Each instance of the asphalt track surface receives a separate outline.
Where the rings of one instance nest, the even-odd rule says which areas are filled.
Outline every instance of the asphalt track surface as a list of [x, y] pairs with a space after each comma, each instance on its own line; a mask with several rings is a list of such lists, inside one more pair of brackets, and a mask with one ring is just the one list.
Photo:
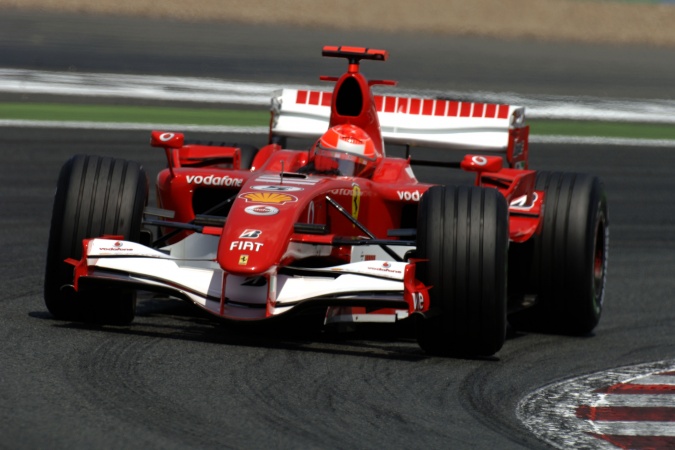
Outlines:
[[[2, 245], [0, 315], [0, 448], [434, 448], [547, 448], [518, 422], [514, 411], [519, 400], [533, 390], [556, 381], [621, 366], [675, 358], [675, 282], [672, 276], [675, 265], [675, 153], [674, 149], [600, 146], [531, 145], [532, 168], [595, 173], [605, 181], [610, 207], [610, 264], [603, 320], [591, 336], [575, 337], [511, 332], [502, 350], [492, 359], [454, 359], [430, 357], [421, 352], [406, 329], [363, 328], [351, 333], [315, 335], [292, 330], [242, 329], [217, 322], [184, 302], [146, 298], [140, 302], [136, 321], [129, 327], [94, 327], [53, 320], [42, 302], [42, 278], [52, 199], [59, 167], [73, 153], [111, 155], [141, 161], [151, 174], [163, 167], [163, 153], [148, 146], [148, 132], [99, 131], [1, 128], [0, 133], [0, 241]], [[301, 63], [303, 72], [323, 69], [316, 63], [321, 43], [284, 42], [283, 33], [250, 29], [251, 35], [240, 35], [237, 43], [256, 42], [265, 31], [275, 47], [287, 47], [284, 54], [271, 54], [252, 45], [245, 51], [248, 67], [260, 77], [272, 72], [266, 58], [273, 57], [290, 74]], [[185, 50], [176, 52], [173, 59], [163, 58], [167, 73], [174, 67], [199, 71]], [[448, 182], [448, 174], [434, 169], [420, 168], [416, 172], [421, 181]], [[569, 72], [569, 84], [559, 83], [571, 94], [589, 89], [583, 83], [575, 87], [575, 67], [561, 63]], [[105, 71], [111, 71], [135, 49], [121, 46]], [[206, 138], [264, 143], [263, 136], [200, 136]], [[414, 37], [389, 37], [389, 46], [415, 47]], [[429, 80], [437, 76], [431, 60], [417, 67]], [[76, 25], [57, 20], [66, 36]], [[659, 87], [646, 82], [644, 98]], [[488, 83], [496, 89], [501, 83], [497, 76]], [[42, 67], [43, 61], [36, 56], [32, 67]], [[23, 51], [24, 58], [45, 54]], [[378, 35], [371, 41], [385, 43]]]
[[7, 67], [53, 70], [217, 77], [250, 81], [317, 84], [319, 75], [339, 75], [344, 69], [344, 61], [319, 57], [322, 45], [348, 45], [388, 49], [391, 58], [386, 63], [366, 62], [362, 68], [371, 79], [396, 79], [404, 89], [425, 88], [461, 91], [513, 92], [526, 94], [668, 99], [675, 99], [675, 59], [670, 48], [635, 46], [585, 45], [562, 43], [542, 43], [527, 40], [509, 41], [408, 33], [403, 29], [398, 33], [385, 34], [231, 24], [196, 24], [145, 19], [122, 19], [109, 17], [61, 15], [0, 10], [0, 64]]

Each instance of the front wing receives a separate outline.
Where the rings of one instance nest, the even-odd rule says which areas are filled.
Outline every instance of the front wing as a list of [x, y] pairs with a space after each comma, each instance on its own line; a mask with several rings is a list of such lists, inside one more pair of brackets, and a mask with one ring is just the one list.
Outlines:
[[116, 286], [167, 294], [188, 300], [216, 316], [236, 320], [259, 320], [273, 318], [296, 309], [312, 306], [324, 306], [330, 308], [327, 317], [330, 321], [393, 321], [407, 317], [413, 312], [427, 312], [429, 305], [427, 288], [415, 278], [415, 262], [376, 261], [360, 261], [336, 266], [317, 268], [274, 267], [263, 274], [248, 276], [226, 273], [219, 266], [213, 254], [208, 251], [208, 241], [217, 237], [194, 234], [175, 246], [156, 250], [134, 242], [104, 238], [88, 239], [83, 242], [83, 258], [79, 261], [68, 260], [75, 266], [73, 287], [77, 290]]

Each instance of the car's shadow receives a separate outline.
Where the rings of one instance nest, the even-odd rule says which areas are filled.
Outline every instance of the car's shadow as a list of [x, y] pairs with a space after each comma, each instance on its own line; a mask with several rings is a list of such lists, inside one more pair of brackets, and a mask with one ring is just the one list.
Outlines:
[[[184, 301], [167, 298], [145, 298], [139, 301], [135, 320], [130, 325], [120, 326], [98, 325], [56, 320], [47, 311], [37, 311], [29, 313], [31, 317], [53, 322], [55, 326], [68, 329], [189, 341], [215, 344], [324, 353], [408, 361], [420, 361], [438, 357], [426, 353], [416, 344], [415, 325], [411, 319], [394, 324], [365, 324], [322, 327], [322, 315], [310, 313], [297, 317], [269, 322], [244, 323], [221, 320]], [[490, 361], [499, 361], [498, 356], [482, 357], [469, 357], [462, 355], [450, 355], [455, 359]], [[507, 341], [523, 335], [507, 328]]]

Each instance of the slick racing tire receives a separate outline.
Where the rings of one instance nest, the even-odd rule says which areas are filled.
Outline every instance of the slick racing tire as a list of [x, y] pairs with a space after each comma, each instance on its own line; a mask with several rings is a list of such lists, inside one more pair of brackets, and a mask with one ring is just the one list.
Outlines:
[[78, 261], [82, 256], [82, 239], [112, 234], [122, 236], [126, 240], [139, 242], [143, 210], [148, 196], [148, 181], [144, 169], [137, 163], [105, 157], [77, 155], [73, 157], [64, 164], [59, 175], [53, 208], [48, 246], [44, 287], [44, 297], [47, 309], [56, 319], [112, 324], [126, 324], [131, 322], [135, 316], [136, 292], [117, 289], [84, 290], [76, 293], [72, 287], [73, 279], [73, 266], [64, 262], [68, 257]]
[[417, 339], [422, 349], [431, 354], [489, 356], [497, 352], [504, 343], [506, 331], [508, 224], [508, 216], [505, 198], [496, 190], [469, 186], [437, 186], [431, 188], [423, 195], [419, 205], [417, 231], [417, 257], [428, 261], [417, 263], [416, 274], [420, 281], [429, 286], [430, 308], [425, 317], [417, 320]]
[[518, 329], [576, 335], [588, 334], [598, 324], [602, 311], [608, 260], [609, 226], [607, 202], [603, 185], [598, 178], [583, 174], [543, 172], [537, 174], [536, 189], [545, 192], [543, 224], [540, 234], [534, 236], [533, 254], [530, 273], [529, 290], [535, 294], [537, 300], [533, 307], [516, 313], [509, 318], [510, 324]]
[[240, 151], [240, 169], [245, 170], [250, 170], [252, 167], [254, 159], [258, 152], [258, 148], [251, 145], [239, 145]]

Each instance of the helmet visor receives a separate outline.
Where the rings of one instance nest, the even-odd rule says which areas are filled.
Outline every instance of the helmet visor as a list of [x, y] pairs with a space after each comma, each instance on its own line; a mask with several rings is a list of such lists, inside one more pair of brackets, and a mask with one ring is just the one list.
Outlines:
[[334, 149], [330, 149], [322, 147], [319, 142], [315, 149], [315, 165], [318, 170], [328, 172], [333, 171], [342, 176], [360, 176], [368, 166], [370, 160], [361, 155], [355, 155], [355, 154]]

